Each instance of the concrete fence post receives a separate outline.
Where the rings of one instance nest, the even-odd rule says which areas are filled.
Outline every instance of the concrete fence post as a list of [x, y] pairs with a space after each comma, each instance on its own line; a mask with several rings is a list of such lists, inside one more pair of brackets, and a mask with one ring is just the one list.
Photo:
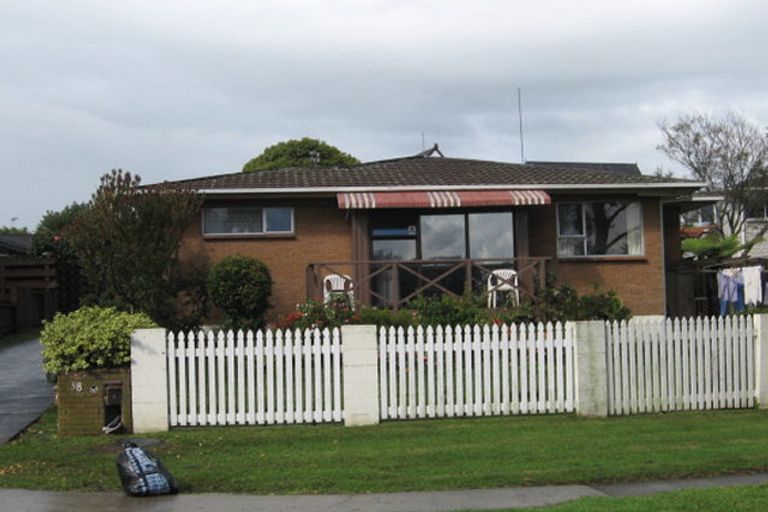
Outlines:
[[169, 430], [168, 401], [168, 386], [166, 346], [166, 329], [155, 329], [141, 329], [134, 331], [131, 337], [131, 374], [132, 396], [133, 431], [139, 433], [165, 431]]
[[608, 416], [608, 392], [605, 325], [605, 321], [575, 321], [576, 377], [577, 414], [587, 416]]
[[764, 409], [768, 409], [768, 314], [754, 314], [755, 348], [755, 378], [756, 396], [759, 408]]
[[343, 359], [343, 384], [344, 418], [345, 426], [355, 426], [374, 425], [379, 423], [378, 352], [376, 326], [372, 325], [344, 325], [341, 329]]

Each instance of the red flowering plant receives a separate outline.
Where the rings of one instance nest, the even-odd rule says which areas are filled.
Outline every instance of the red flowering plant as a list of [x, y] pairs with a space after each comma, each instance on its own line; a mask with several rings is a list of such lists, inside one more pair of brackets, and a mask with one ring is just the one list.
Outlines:
[[348, 297], [342, 295], [332, 296], [328, 304], [312, 300], [299, 304], [296, 309], [283, 318], [274, 323], [274, 327], [286, 329], [332, 328], [359, 321], [360, 316], [354, 312], [352, 305]]

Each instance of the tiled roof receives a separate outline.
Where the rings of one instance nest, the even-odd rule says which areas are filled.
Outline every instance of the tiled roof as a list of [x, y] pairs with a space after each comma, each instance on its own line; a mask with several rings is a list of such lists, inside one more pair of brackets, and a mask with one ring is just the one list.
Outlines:
[[33, 236], [30, 234], [16, 235], [4, 234], [0, 234], [0, 253], [20, 254], [25, 253], [31, 252]]
[[586, 171], [604, 171], [625, 174], [631, 174], [640, 175], [641, 171], [636, 163], [632, 163], [582, 162], [565, 162], [543, 161], [527, 161], [526, 163], [531, 165], [552, 167], [559, 168], [578, 169]]
[[550, 165], [520, 164], [466, 159], [418, 156], [371, 162], [349, 167], [329, 167], [289, 168], [245, 173], [241, 172], [183, 180], [175, 182], [200, 190], [309, 189], [334, 189], [376, 187], [393, 187], [397, 188], [435, 186], [465, 187], [482, 186], [518, 187], [568, 185], [613, 185], [619, 188], [631, 188], [638, 185], [679, 186], [687, 184], [696, 189], [696, 183], [691, 181], [633, 174]]

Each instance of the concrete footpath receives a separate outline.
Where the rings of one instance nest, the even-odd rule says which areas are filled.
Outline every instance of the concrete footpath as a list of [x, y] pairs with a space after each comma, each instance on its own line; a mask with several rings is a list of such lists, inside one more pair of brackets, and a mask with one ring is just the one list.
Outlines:
[[343, 495], [315, 495], [269, 496], [218, 494], [187, 494], [148, 498], [133, 498], [117, 493], [84, 493], [33, 491], [8, 489], [0, 490], [0, 510], [10, 512], [200, 512], [207, 511], [230, 512], [434, 512], [471, 509], [486, 510], [554, 505], [584, 497], [621, 497], [645, 495], [691, 488], [722, 487], [768, 483], [768, 473], [693, 479], [598, 485], [576, 485], [525, 487], [501, 489]]
[[54, 394], [52, 385], [46, 381], [42, 366], [41, 345], [37, 339], [32, 339], [0, 348], [0, 444], [5, 443], [40, 417], [43, 413], [53, 402]]

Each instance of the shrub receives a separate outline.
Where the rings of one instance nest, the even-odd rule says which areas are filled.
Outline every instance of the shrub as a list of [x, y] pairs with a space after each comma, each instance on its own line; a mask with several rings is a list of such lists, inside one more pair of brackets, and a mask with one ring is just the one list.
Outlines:
[[546, 287], [537, 289], [533, 301], [526, 301], [518, 306], [507, 302], [497, 309], [487, 309], [485, 295], [458, 297], [448, 295], [430, 296], [420, 296], [409, 302], [408, 308], [397, 311], [360, 306], [357, 312], [353, 310], [347, 297], [343, 296], [335, 297], [328, 305], [311, 300], [297, 306], [296, 310], [274, 323], [274, 328], [293, 329], [336, 327], [347, 324], [371, 324], [380, 326], [453, 325], [528, 323], [542, 321], [609, 320], [623, 320], [630, 317], [630, 312], [613, 291], [602, 292], [596, 288], [593, 293], [581, 296], [568, 283], [556, 287], [554, 280], [550, 275]]
[[113, 308], [85, 307], [68, 314], [57, 314], [52, 321], [45, 322], [40, 339], [43, 346], [43, 366], [46, 372], [54, 375], [92, 368], [105, 368], [122, 366], [130, 363], [130, 336], [135, 329], [156, 327], [155, 323], [146, 315], [141, 313], [133, 314], [119, 311]]
[[387, 327], [391, 326], [400, 327], [406, 327], [416, 324], [417, 314], [414, 310], [402, 309], [396, 311], [362, 306], [359, 313], [359, 321], [355, 322], [361, 324], [369, 324]]
[[420, 296], [410, 301], [409, 306], [415, 311], [417, 324], [426, 325], [463, 325], [489, 322], [489, 312], [484, 306], [482, 299], [469, 296], [458, 298], [448, 295], [426, 297]]
[[312, 300], [299, 304], [295, 310], [282, 319], [275, 323], [275, 327], [285, 329], [331, 328], [353, 323], [360, 317], [354, 313], [349, 297], [339, 295], [333, 297], [328, 304]]
[[101, 184], [85, 207], [67, 213], [68, 218], [50, 221], [55, 225], [64, 224], [62, 243], [66, 243], [75, 253], [88, 284], [88, 293], [81, 298], [83, 303], [94, 303], [101, 306], [119, 305], [122, 309], [141, 310], [165, 327], [173, 327], [175, 320], [176, 283], [171, 282], [179, 267], [178, 254], [184, 232], [188, 229], [202, 204], [202, 196], [194, 190], [179, 185], [163, 184], [142, 187], [140, 177], [127, 172], [116, 170], [101, 177]]
[[212, 267], [208, 280], [208, 290], [210, 298], [215, 305], [222, 309], [225, 315], [224, 327], [233, 328], [259, 328], [263, 326], [264, 316], [269, 306], [269, 297], [271, 296], [273, 283], [268, 268], [260, 260], [250, 257], [238, 255], [233, 255], [225, 258]]
[[286, 329], [331, 328], [349, 324], [369, 324], [383, 326], [406, 326], [415, 324], [415, 312], [408, 310], [395, 311], [364, 306], [359, 306], [357, 312], [353, 309], [348, 297], [339, 295], [332, 298], [328, 304], [311, 300], [299, 304], [295, 310], [273, 323], [273, 328]]
[[541, 321], [622, 320], [628, 319], [631, 315], [630, 309], [626, 308], [614, 291], [600, 291], [596, 285], [593, 293], [580, 296], [574, 288], [567, 284], [556, 286], [554, 276], [548, 275], [546, 279], [546, 285], [544, 289], [540, 288], [536, 290], [534, 303], [531, 309], [533, 320]]

